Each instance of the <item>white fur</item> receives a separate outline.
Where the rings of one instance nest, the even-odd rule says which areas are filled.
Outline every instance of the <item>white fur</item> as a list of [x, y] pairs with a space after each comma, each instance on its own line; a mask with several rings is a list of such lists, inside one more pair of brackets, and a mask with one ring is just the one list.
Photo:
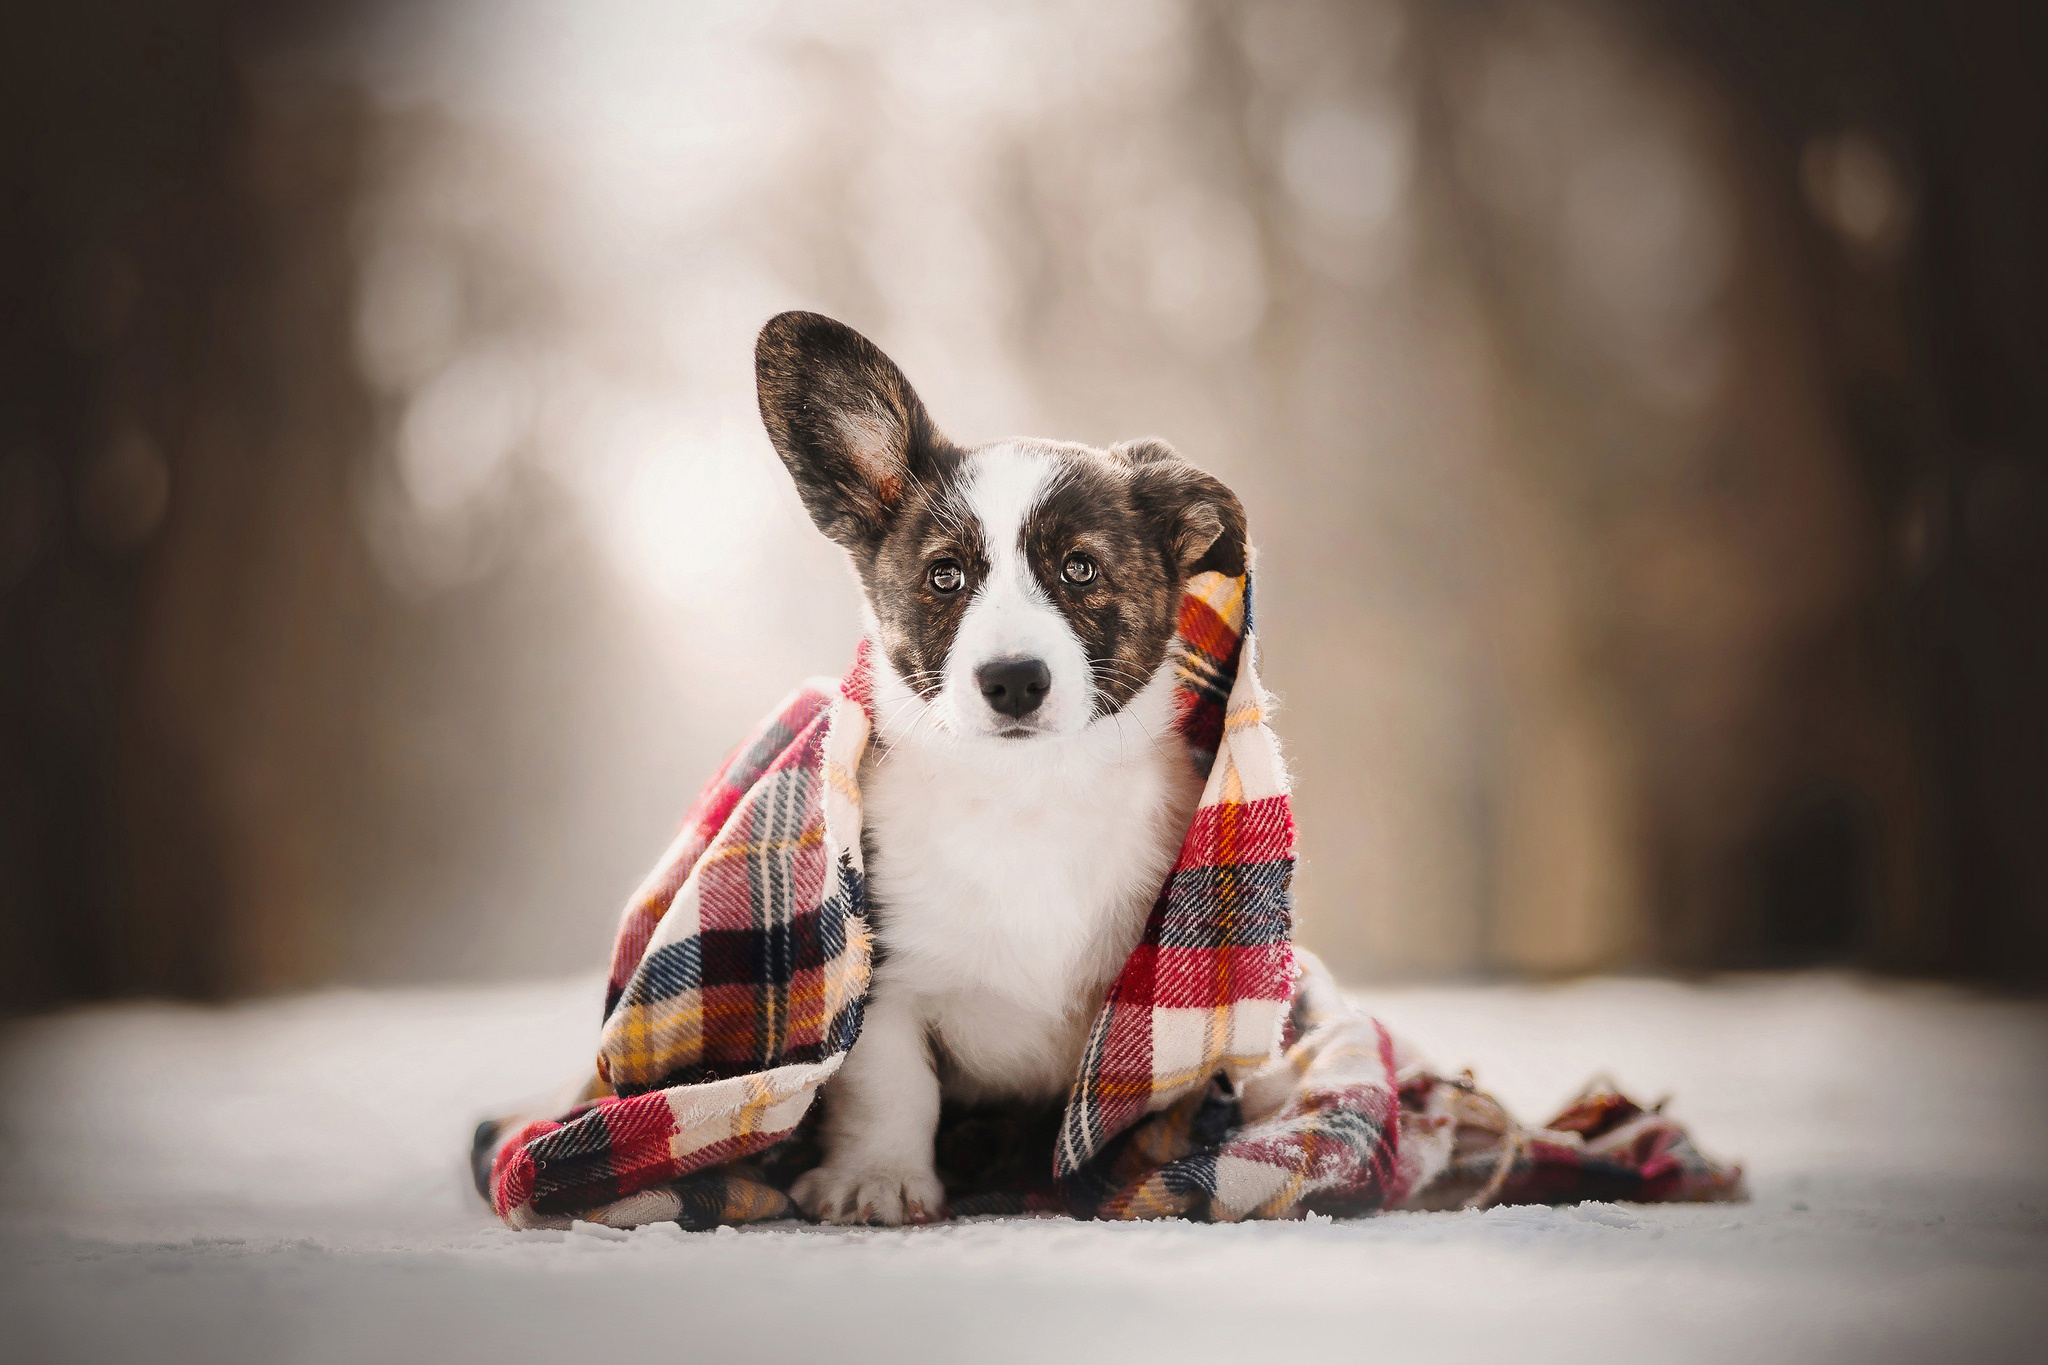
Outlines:
[[1063, 735], [1079, 731], [1094, 717], [1094, 688], [1086, 651], [1031, 572], [1018, 538], [1025, 518], [1050, 488], [1060, 468], [1054, 456], [1025, 448], [1002, 446], [975, 455], [966, 478], [964, 496], [972, 517], [979, 521], [990, 568], [962, 619], [944, 670], [944, 686], [935, 703], [948, 727], [970, 734], [991, 734], [1016, 725], [1015, 719], [992, 712], [983, 701], [974, 673], [983, 664], [1006, 657], [1036, 657], [1049, 665], [1052, 687], [1029, 719], [1037, 726]]
[[[868, 873], [884, 946], [859, 1040], [826, 1091], [825, 1162], [796, 1185], [796, 1197], [812, 1214], [835, 1221], [897, 1222], [936, 1213], [944, 1197], [931, 1163], [940, 1094], [971, 1101], [1007, 1098], [1053, 1101], [1065, 1095], [1106, 988], [1137, 941], [1199, 798], [1199, 780], [1175, 727], [1171, 661], [1117, 714], [1100, 717], [1084, 648], [1026, 570], [1018, 544], [1022, 521], [1056, 475], [1057, 461], [1041, 453], [999, 448], [975, 456], [968, 496], [990, 554], [991, 572], [962, 620], [938, 696], [927, 702], [884, 663], [875, 682], [879, 737], [863, 770], [863, 806], [871, 844]], [[1043, 732], [1029, 739], [1004, 739], [972, 676], [979, 663], [1013, 653], [1043, 658], [1053, 672]]]

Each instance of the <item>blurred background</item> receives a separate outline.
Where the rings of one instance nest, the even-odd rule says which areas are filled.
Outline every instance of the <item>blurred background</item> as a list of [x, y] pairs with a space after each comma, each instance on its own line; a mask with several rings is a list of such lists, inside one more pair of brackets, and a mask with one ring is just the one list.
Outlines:
[[12, 16], [0, 70], [0, 1006], [137, 994], [216, 998], [331, 983], [486, 979], [595, 970], [621, 904], [725, 749], [800, 676], [842, 668], [857, 631], [853, 582], [803, 516], [755, 416], [749, 346], [762, 319], [790, 306], [832, 312], [891, 351], [953, 437], [1167, 438], [1241, 492], [1258, 542], [1264, 663], [1299, 780], [1301, 935], [1351, 981], [1848, 963], [2025, 985], [2048, 978], [2048, 37], [2039, 5], [1978, 0], [1347, 0], [666, 4], [658, 0], [80, 1]]

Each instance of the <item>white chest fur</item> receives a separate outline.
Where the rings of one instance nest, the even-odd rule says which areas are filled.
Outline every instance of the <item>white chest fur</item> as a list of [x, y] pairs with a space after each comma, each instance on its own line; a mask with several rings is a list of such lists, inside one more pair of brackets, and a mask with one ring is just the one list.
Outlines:
[[1132, 949], [1173, 862], [1199, 796], [1199, 780], [1171, 720], [1171, 669], [1165, 669], [1119, 716], [1098, 721], [1079, 734], [1019, 744], [997, 741], [964, 745], [947, 736], [911, 731], [876, 746], [862, 778], [870, 883], [882, 948], [871, 1007], [912, 1012], [926, 1032], [946, 1095], [970, 1101], [1003, 1097], [1046, 1099], [1065, 1094], [1105, 990]]

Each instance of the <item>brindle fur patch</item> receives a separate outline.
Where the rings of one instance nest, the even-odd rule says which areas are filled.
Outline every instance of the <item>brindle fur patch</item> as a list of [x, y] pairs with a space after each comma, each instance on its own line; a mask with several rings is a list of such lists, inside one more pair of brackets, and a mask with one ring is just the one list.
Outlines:
[[[963, 513], [958, 503], [959, 480], [950, 477], [935, 487], [918, 488], [902, 508], [896, 523], [865, 560], [856, 556], [856, 568], [881, 629], [881, 646], [900, 675], [921, 695], [931, 697], [942, 686], [941, 674], [960, 623], [979, 585], [986, 580], [990, 563], [977, 520]], [[960, 565], [965, 581], [952, 593], [941, 593], [930, 585], [930, 569], [949, 558]]]
[[[1223, 485], [1187, 465], [1164, 443], [1149, 440], [1101, 452], [1078, 446], [1042, 446], [1059, 461], [1060, 472], [1022, 527], [1023, 548], [1035, 579], [1078, 636], [1089, 658], [1104, 715], [1121, 710], [1164, 662], [1174, 634], [1183, 584], [1193, 573], [1214, 567], [1243, 571], [1243, 515], [1236, 498]], [[1076, 585], [1063, 576], [1068, 558], [1077, 551], [1091, 559], [1098, 570], [1092, 580]]]

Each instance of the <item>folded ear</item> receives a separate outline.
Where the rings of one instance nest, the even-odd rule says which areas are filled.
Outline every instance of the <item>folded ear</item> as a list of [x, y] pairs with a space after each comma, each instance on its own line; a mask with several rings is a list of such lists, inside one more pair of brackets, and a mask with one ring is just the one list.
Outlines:
[[932, 480], [958, 458], [958, 452], [936, 432], [921, 401], [897, 366], [865, 337], [844, 324], [812, 312], [785, 312], [767, 321], [756, 344], [757, 391], [764, 425], [815, 524], [829, 537], [850, 550], [875, 541], [886, 530], [910, 483]]
[[1132, 466], [1132, 494], [1138, 509], [1158, 526], [1184, 578], [1213, 570], [1234, 577], [1245, 573], [1248, 551], [1245, 513], [1237, 497], [1220, 481], [1185, 462], [1168, 444], [1155, 438], [1122, 443], [1111, 452]]

